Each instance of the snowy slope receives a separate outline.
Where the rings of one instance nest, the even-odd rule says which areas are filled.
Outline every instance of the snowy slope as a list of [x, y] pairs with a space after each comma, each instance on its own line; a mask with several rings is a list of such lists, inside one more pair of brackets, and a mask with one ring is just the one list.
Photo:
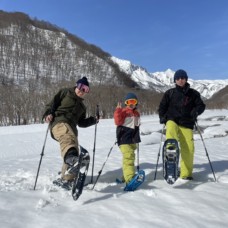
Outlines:
[[[198, 134], [195, 134], [195, 148], [194, 181], [189, 182], [180, 180], [173, 186], [168, 185], [162, 178], [162, 166], [160, 157], [158, 169], [157, 180], [154, 182], [154, 174], [160, 142], [162, 125], [159, 124], [157, 115], [142, 117], [141, 134], [142, 142], [140, 146], [140, 168], [146, 171], [146, 179], [141, 188], [134, 192], [123, 192], [124, 185], [115, 184], [115, 178], [121, 176], [121, 154], [117, 146], [114, 146], [95, 189], [91, 190], [91, 185], [87, 186], [78, 201], [73, 201], [70, 193], [52, 185], [52, 181], [56, 178], [62, 163], [59, 150], [59, 145], [48, 135], [37, 186], [35, 192], [33, 189], [47, 125], [43, 124], [23, 126], [0, 127], [0, 215], [1, 227], [6, 228], [48, 228], [52, 227], [59, 228], [65, 227], [69, 228], [78, 227], [107, 227], [111, 228], [130, 227], [136, 228], [141, 227], [217, 227], [227, 227], [228, 221], [228, 196], [227, 192], [228, 184], [228, 155], [227, 151], [228, 143], [228, 125], [227, 110], [217, 110], [213, 111], [207, 111], [199, 117], [199, 125], [204, 130], [203, 135], [217, 180], [215, 183], [213, 177], [203, 145]], [[102, 119], [97, 127], [97, 136], [94, 177], [96, 177], [102, 166], [110, 149], [115, 141], [115, 128], [113, 120]], [[94, 137], [94, 126], [86, 129], [79, 128], [79, 138], [80, 144], [87, 148], [92, 156]], [[87, 181], [91, 180], [91, 167]]]

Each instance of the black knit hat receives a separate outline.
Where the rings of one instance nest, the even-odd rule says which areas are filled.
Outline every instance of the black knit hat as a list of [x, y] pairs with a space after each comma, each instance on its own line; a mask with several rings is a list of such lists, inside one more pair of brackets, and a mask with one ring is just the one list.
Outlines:
[[76, 86], [80, 83], [89, 87], [89, 83], [87, 79], [87, 77], [83, 77], [76, 82]]
[[186, 72], [187, 71], [185, 71], [181, 69], [179, 70], [177, 70], [174, 75], [174, 84], [176, 80], [181, 78], [185, 78], [187, 82], [188, 78], [188, 76]]
[[130, 99], [134, 99], [138, 100], [136, 95], [135, 94], [130, 92], [130, 93], [127, 94], [125, 98], [125, 101]]

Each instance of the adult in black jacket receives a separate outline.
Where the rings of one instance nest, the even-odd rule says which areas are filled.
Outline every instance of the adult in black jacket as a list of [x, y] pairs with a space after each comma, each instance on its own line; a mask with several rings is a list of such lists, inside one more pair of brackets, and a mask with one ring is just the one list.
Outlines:
[[192, 176], [193, 167], [194, 151], [193, 128], [198, 115], [202, 114], [205, 109], [205, 105], [202, 100], [199, 93], [195, 90], [191, 88], [188, 82], [187, 83], [188, 77], [186, 71], [182, 70], [177, 70], [174, 75], [174, 82], [176, 83], [176, 87], [166, 91], [160, 103], [159, 108], [159, 116], [161, 124], [166, 124], [166, 139], [176, 139], [180, 144], [181, 160], [180, 164], [181, 170], [180, 177], [183, 179], [193, 179]]

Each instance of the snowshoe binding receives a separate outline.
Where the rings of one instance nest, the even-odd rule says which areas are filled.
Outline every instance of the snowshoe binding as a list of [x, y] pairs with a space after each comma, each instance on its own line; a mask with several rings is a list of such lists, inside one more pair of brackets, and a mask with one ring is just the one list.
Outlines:
[[63, 178], [59, 178], [55, 180], [54, 179], [53, 184], [64, 189], [68, 191], [72, 189], [72, 186], [73, 182], [69, 180], [64, 180]]
[[178, 174], [179, 156], [179, 148], [177, 140], [173, 139], [167, 139], [164, 144], [163, 149], [163, 155], [162, 153], [163, 161], [163, 176], [167, 183], [170, 184], [174, 184], [177, 179], [178, 179]]
[[144, 182], [145, 178], [145, 174], [144, 170], [139, 170], [139, 171], [126, 186], [124, 189], [124, 191], [134, 191]]

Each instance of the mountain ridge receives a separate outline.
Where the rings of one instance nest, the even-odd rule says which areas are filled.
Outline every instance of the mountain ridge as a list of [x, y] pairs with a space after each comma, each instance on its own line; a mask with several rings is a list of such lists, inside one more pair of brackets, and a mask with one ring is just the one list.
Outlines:
[[[174, 76], [175, 71], [168, 69], [166, 71], [162, 72], [158, 72], [150, 73], [144, 68], [133, 64], [129, 61], [127, 60], [119, 59], [116, 57], [111, 57], [112, 60], [117, 63], [122, 71], [131, 75], [132, 79], [140, 85], [141, 83], [142, 88], [147, 89], [151, 89], [151, 88], [155, 89], [155, 91], [163, 93], [168, 89], [174, 86], [173, 76]], [[192, 88], [196, 89], [204, 98], [208, 99], [210, 98], [219, 91], [224, 88], [228, 85], [228, 79], [226, 80], [194, 80], [190, 78], [189, 77], [188, 81]]]
[[[163, 93], [168, 89], [174, 86], [173, 79], [174, 72], [171, 68], [163, 72], [148, 72], [146, 68], [131, 63], [130, 61], [117, 58], [99, 48], [93, 44], [89, 44], [80, 38], [48, 22], [32, 19], [27, 15], [21, 12], [9, 13], [0, 10], [0, 38], [2, 43], [1, 47], [1, 51], [3, 58], [1, 63], [0, 76], [1, 81], [5, 83], [10, 80], [18, 84], [22, 84], [32, 78], [39, 80], [46, 79], [53, 81], [68, 80], [72, 80], [76, 75], [81, 76], [87, 76], [92, 84], [109, 84], [119, 86], [126, 86], [130, 88], [136, 88], [155, 91], [159, 93]], [[228, 80], [194, 80], [189, 78], [188, 83], [195, 89], [200, 92], [205, 99], [209, 99], [215, 94], [228, 85]], [[15, 56], [23, 57], [17, 60]], [[14, 69], [6, 69], [11, 66]]]

